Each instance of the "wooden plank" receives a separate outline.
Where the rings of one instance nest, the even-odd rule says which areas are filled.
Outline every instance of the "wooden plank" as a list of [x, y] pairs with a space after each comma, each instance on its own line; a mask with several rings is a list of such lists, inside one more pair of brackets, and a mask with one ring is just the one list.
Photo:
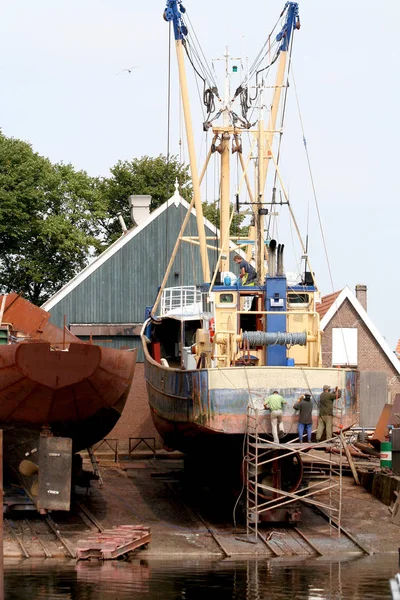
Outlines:
[[122, 525], [102, 532], [96, 535], [92, 535], [83, 540], [79, 540], [77, 544], [77, 559], [96, 558], [106, 560], [112, 560], [150, 542], [151, 538], [150, 528], [142, 525]]
[[145, 545], [151, 541], [151, 534], [149, 533], [146, 535], [144, 535], [139, 538], [132, 540], [131, 542], [119, 547], [115, 550], [110, 552], [111, 551], [103, 551], [103, 556], [104, 560], [108, 560], [117, 558], [122, 555], [128, 552], [135, 550], [141, 546]]
[[354, 463], [350, 452], [345, 439], [342, 432], [340, 434], [341, 442], [343, 446], [343, 448], [346, 454], [347, 459], [353, 475], [354, 480], [357, 485], [360, 485], [360, 483], [357, 471], [354, 465]]
[[322, 556], [324, 555], [306, 535], [304, 532], [297, 527], [294, 527], [294, 531], [296, 531], [305, 541], [316, 553], [317, 555]]

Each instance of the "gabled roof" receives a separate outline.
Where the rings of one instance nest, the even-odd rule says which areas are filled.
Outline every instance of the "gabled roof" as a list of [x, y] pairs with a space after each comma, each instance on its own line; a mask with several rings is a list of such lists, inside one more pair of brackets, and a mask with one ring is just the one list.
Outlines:
[[317, 306], [316, 304], [316, 309], [319, 314], [321, 319], [323, 318], [339, 295], [340, 295], [341, 291], [338, 291], [331, 294], [324, 296], [321, 298], [321, 302]]
[[[320, 324], [321, 330], [325, 329], [331, 320], [338, 311], [346, 299], [349, 301], [381, 348], [384, 353], [392, 364], [396, 371], [400, 374], [400, 362], [392, 350], [387, 342], [380, 333], [361, 304], [347, 285], [341, 292], [336, 292], [337, 297], [333, 299], [329, 308], [324, 315]], [[329, 296], [333, 296], [336, 294], [332, 294]]]
[[[59, 290], [48, 300], [41, 306], [44, 310], [49, 311], [73, 290], [78, 286], [124, 246], [128, 243], [139, 233], [162, 214], [166, 209], [174, 204], [178, 209], [179, 205], [188, 210], [190, 205], [180, 196], [177, 183], [174, 195], [167, 201], [161, 205], [149, 215], [149, 218], [140, 225], [131, 229], [112, 244], [86, 267]], [[217, 236], [219, 236], [219, 231], [211, 222], [204, 218], [205, 226]], [[196, 211], [193, 207], [191, 213], [196, 217]], [[240, 255], [240, 250], [237, 251]]]

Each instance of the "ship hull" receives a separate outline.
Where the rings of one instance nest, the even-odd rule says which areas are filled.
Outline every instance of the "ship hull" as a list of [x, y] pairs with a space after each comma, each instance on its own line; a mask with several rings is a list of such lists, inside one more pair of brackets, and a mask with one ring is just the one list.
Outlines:
[[125, 403], [132, 381], [136, 360], [136, 352], [117, 351], [92, 345], [70, 342], [67, 350], [54, 350], [49, 342], [21, 342], [0, 347], [0, 423], [4, 425], [28, 425], [33, 429], [48, 425], [53, 432], [57, 429], [72, 430], [104, 409], [113, 409], [120, 414]]
[[[271, 422], [269, 412], [263, 409], [264, 398], [276, 390], [288, 401], [284, 409], [283, 420], [286, 433], [293, 437], [297, 435], [298, 418], [292, 407], [302, 393], [311, 393], [317, 399], [325, 384], [344, 390], [344, 396], [340, 401], [342, 409], [335, 412], [334, 424], [349, 428], [357, 419], [357, 372], [349, 369], [278, 367], [236, 367], [187, 371], [165, 367], [152, 359], [144, 342], [145, 356], [145, 376], [150, 407], [155, 426], [168, 447], [192, 454], [204, 454], [206, 448], [226, 448], [227, 443], [235, 447], [242, 444], [246, 428], [246, 416], [249, 403], [259, 410], [259, 432], [271, 434]], [[313, 424], [316, 428], [318, 416], [318, 405], [314, 403]]]
[[[3, 431], [3, 453], [5, 466], [18, 474], [28, 493], [37, 480], [35, 469], [40, 463], [43, 436], [52, 438], [56, 446], [59, 438], [68, 438], [68, 443], [61, 439], [59, 447], [67, 447], [71, 462], [75, 464], [74, 454], [93, 445], [109, 434], [120, 417], [130, 390], [136, 363], [136, 351], [124, 351], [101, 347], [79, 340], [65, 328], [60, 330], [49, 322], [50, 314], [31, 304], [16, 294], [0, 297], [0, 329], [7, 334], [7, 343], [0, 346], [0, 427]], [[70, 489], [71, 475], [67, 473], [61, 479], [61, 488]], [[25, 474], [26, 469], [21, 467], [23, 461], [35, 464], [26, 468], [33, 475]], [[61, 506], [70, 506], [68, 497]], [[41, 498], [42, 508], [53, 508], [45, 504]], [[47, 456], [61, 456], [61, 451]], [[31, 492], [36, 502], [37, 493]]]

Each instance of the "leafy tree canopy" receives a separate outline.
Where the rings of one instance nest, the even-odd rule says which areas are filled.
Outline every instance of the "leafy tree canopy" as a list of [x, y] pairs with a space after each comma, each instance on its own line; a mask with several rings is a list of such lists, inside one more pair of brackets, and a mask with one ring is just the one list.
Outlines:
[[14, 291], [25, 294], [33, 303], [41, 304], [74, 276], [87, 264], [91, 248], [98, 247], [99, 221], [105, 214], [105, 208], [98, 190], [98, 181], [82, 171], [75, 171], [71, 165], [53, 164], [47, 159], [34, 152], [29, 144], [19, 140], [7, 137], [0, 132], [0, 285], [3, 292]]
[[[107, 204], [107, 219], [102, 222], [104, 233], [104, 241], [105, 247], [120, 237], [121, 229], [117, 213], [121, 213], [128, 227], [131, 222], [128, 203], [129, 195], [152, 195], [150, 208], [151, 212], [170, 198], [174, 193], [176, 180], [178, 181], [180, 194], [189, 202], [192, 195], [191, 181], [188, 166], [179, 162], [176, 156], [168, 158], [162, 154], [157, 157], [153, 158], [147, 156], [129, 161], [119, 161], [111, 170], [112, 177], [104, 179], [101, 185], [103, 197]], [[220, 214], [218, 201], [211, 203], [203, 203], [204, 216], [215, 226], [219, 227]], [[241, 229], [241, 225], [244, 215], [235, 215], [232, 222], [231, 229], [232, 235], [246, 232]]]
[[118, 220], [118, 213], [121, 213], [129, 229], [131, 222], [128, 201], [129, 195], [152, 195], [150, 208], [151, 212], [170, 198], [175, 190], [175, 181], [178, 181], [181, 195], [187, 199], [191, 194], [190, 177], [188, 167], [180, 163], [175, 156], [168, 158], [162, 155], [155, 158], [146, 156], [128, 161], [120, 161], [110, 169], [112, 177], [104, 179], [101, 184], [101, 190], [103, 198], [107, 204], [107, 218], [102, 223], [105, 235], [105, 246], [119, 238], [121, 234], [121, 227]]
[[[102, 179], [93, 178], [83, 171], [76, 171], [71, 164], [53, 164], [47, 159], [34, 152], [30, 144], [4, 135], [0, 132], [0, 290], [4, 292], [15, 291], [23, 294], [34, 303], [41, 304], [84, 268], [93, 254], [100, 252], [121, 236], [121, 229], [118, 219], [118, 213], [122, 214], [128, 227], [132, 225], [128, 203], [129, 195], [152, 195], [150, 210], [154, 210], [173, 195], [177, 179], [181, 195], [190, 202], [192, 190], [188, 167], [178, 161], [177, 157], [167, 158], [163, 155], [153, 158], [147, 156], [129, 161], [119, 161], [111, 170], [111, 177]], [[203, 204], [205, 217], [219, 227], [219, 209], [218, 202]], [[235, 215], [231, 229], [232, 234], [239, 233], [243, 216]]]

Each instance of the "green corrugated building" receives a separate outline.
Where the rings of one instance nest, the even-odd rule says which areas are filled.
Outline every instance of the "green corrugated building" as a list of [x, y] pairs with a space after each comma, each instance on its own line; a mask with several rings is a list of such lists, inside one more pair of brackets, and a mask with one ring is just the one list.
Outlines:
[[[65, 319], [72, 333], [83, 339], [93, 338], [93, 343], [119, 348], [139, 348], [138, 360], [143, 361], [139, 335], [146, 308], [154, 303], [158, 287], [162, 281], [181, 227], [189, 206], [176, 189], [174, 196], [150, 214], [137, 226], [128, 231], [52, 297], [41, 307], [51, 313], [51, 322], [62, 328]], [[179, 249], [166, 286], [202, 284], [200, 255], [198, 246], [183, 241]], [[218, 230], [206, 219], [206, 232], [208, 244], [217, 248]], [[197, 235], [196, 214], [193, 209], [184, 235]], [[214, 268], [217, 258], [217, 250], [209, 249], [210, 268]]]

